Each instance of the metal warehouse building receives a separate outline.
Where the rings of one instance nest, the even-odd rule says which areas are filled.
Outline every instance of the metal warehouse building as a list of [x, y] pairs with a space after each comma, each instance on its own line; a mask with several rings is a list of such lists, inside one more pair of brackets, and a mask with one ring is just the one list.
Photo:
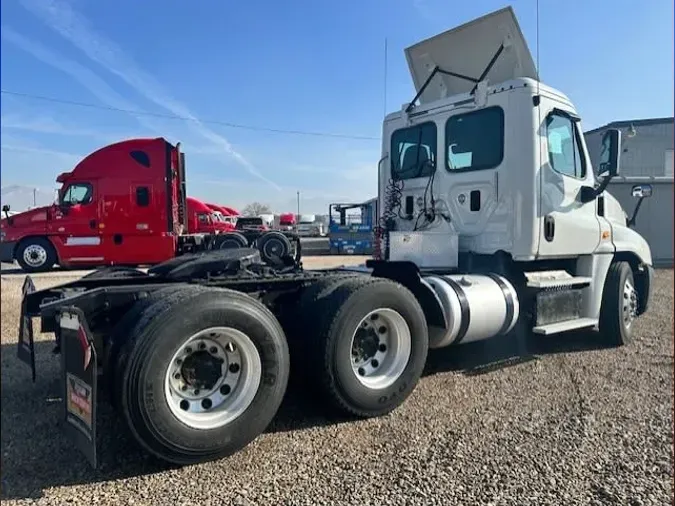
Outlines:
[[593, 167], [597, 167], [602, 136], [607, 129], [614, 128], [620, 129], [622, 133], [622, 149], [619, 176], [612, 180], [608, 188], [609, 192], [618, 199], [625, 211], [630, 217], [637, 202], [631, 195], [631, 189], [634, 184], [649, 183], [653, 188], [652, 198], [645, 199], [639, 212], [635, 228], [650, 244], [655, 265], [660, 266], [673, 266], [674, 260], [673, 248], [674, 180], [674, 153], [675, 119], [670, 117], [628, 121], [616, 121], [585, 133], [586, 142]]

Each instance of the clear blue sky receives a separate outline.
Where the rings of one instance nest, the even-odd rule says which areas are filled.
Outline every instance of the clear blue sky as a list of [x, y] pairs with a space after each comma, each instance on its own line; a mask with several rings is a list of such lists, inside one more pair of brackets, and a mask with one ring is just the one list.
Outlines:
[[[301, 191], [303, 212], [324, 212], [329, 201], [364, 200], [374, 195], [383, 106], [384, 38], [389, 39], [387, 110], [393, 111], [412, 98], [414, 92], [402, 49], [420, 40], [507, 5], [501, 1], [452, 2], [445, 0], [285, 0], [251, 0], [244, 2], [225, 0], [172, 1], [144, 0], [2, 0], [1, 89], [105, 106], [283, 129], [339, 133], [377, 138], [373, 140], [342, 139], [259, 132], [216, 125], [140, 116], [2, 95], [2, 186], [21, 185], [51, 191], [56, 174], [71, 168], [80, 157], [103, 145], [126, 137], [163, 135], [172, 141], [182, 141], [188, 160], [188, 192], [195, 197], [239, 207], [253, 200], [269, 203], [277, 211], [294, 210], [296, 190]], [[566, 1], [540, 0], [540, 74], [544, 82], [564, 91], [575, 103], [588, 129], [616, 120], [673, 115], [673, 0], [572, 0]], [[536, 0], [512, 0], [514, 8], [532, 53], [536, 53]]]

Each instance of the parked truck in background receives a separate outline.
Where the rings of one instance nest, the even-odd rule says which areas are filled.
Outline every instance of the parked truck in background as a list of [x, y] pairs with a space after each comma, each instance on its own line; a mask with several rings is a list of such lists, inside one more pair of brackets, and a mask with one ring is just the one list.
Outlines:
[[278, 230], [284, 230], [291, 231], [295, 229], [296, 223], [296, 215], [293, 213], [281, 213], [279, 216], [279, 221]]
[[[286, 390], [291, 363], [304, 378], [307, 390], [334, 409], [362, 418], [382, 416], [406, 401], [422, 375], [429, 350], [490, 339], [517, 340], [536, 334], [548, 340], [565, 331], [586, 329], [586, 338], [616, 347], [630, 342], [637, 318], [648, 310], [654, 272], [648, 242], [631, 228], [619, 203], [605, 189], [618, 172], [621, 152], [620, 131], [608, 130], [602, 141], [602, 159], [595, 179], [577, 112], [568, 96], [538, 81], [534, 63], [510, 6], [410, 47], [405, 51], [418, 96], [384, 119], [378, 190], [378, 257], [360, 268], [310, 271], [298, 264], [273, 267], [260, 263], [260, 251], [244, 248], [180, 257], [145, 272], [119, 274], [106, 268], [71, 283], [36, 291], [27, 275], [20, 323], [19, 356], [36, 370], [31, 317], [40, 317], [43, 332], [54, 332], [62, 367], [64, 429], [95, 466], [97, 461], [96, 428], [98, 380], [140, 446], [160, 459], [183, 465], [225, 457], [243, 448], [264, 431], [277, 412]], [[632, 191], [639, 200], [650, 195], [649, 185], [636, 185]], [[167, 205], [163, 216], [177, 216]], [[156, 156], [161, 164], [164, 143]]]
[[234, 230], [235, 226], [235, 221], [233, 218], [231, 211], [224, 207], [216, 204], [209, 203], [205, 203], [212, 211], [215, 218], [222, 224], [224, 224], [224, 228], [228, 231]]
[[297, 234], [301, 237], [321, 237], [325, 235], [324, 223], [317, 221], [316, 215], [312, 214], [308, 214], [306, 215], [300, 215], [298, 219], [297, 230]]
[[208, 234], [217, 234], [234, 230], [234, 227], [222, 220], [220, 212], [200, 200], [193, 197], [187, 197], [186, 199], [188, 218], [188, 232]]
[[[79, 162], [73, 170], [59, 175], [56, 182], [62, 184], [55, 204], [8, 216], [9, 206], [4, 206], [4, 216], [0, 223], [0, 261], [5, 262], [17, 261], [25, 272], [47, 271], [56, 264], [67, 268], [112, 265], [154, 265], [187, 252], [233, 245], [232, 235], [208, 222], [210, 210], [202, 202], [186, 197], [185, 158], [178, 145], [174, 146], [163, 138], [126, 140], [106, 146], [92, 153]], [[246, 235], [246, 246], [257, 245], [262, 233]], [[295, 240], [292, 233], [288, 232], [284, 245]], [[284, 256], [291, 252], [277, 248]], [[234, 238], [241, 243], [241, 234]]]

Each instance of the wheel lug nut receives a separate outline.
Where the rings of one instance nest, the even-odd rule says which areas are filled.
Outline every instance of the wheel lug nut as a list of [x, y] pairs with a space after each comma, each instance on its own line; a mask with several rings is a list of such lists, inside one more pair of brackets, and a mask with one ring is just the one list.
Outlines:
[[387, 348], [385, 344], [381, 344], [378, 346], [378, 350], [381, 352], [385, 352]]
[[386, 327], [382, 326], [381, 325], [378, 329], [378, 331], [381, 335], [382, 334], [386, 333], [387, 330]]
[[231, 392], [231, 388], [229, 385], [225, 384], [226, 385], [222, 385], [220, 389], [220, 393], [223, 395], [227, 395]]
[[190, 405], [188, 401], [186, 400], [182, 400], [180, 403], [180, 408], [185, 411], [186, 411], [189, 409]]
[[229, 367], [229, 372], [234, 373], [232, 374], [239, 372], [240, 368], [239, 364], [235, 363], [231, 363]]
[[215, 347], [211, 347], [209, 351], [210, 351], [211, 354], [217, 354], [218, 352], [217, 348]]
[[365, 374], [365, 369], [361, 367], [361, 368], [358, 369], [358, 371], [359, 375], [364, 376]]
[[183, 385], [180, 387], [181, 391], [187, 391], [187, 386], [185, 385]]
[[192, 353], [192, 349], [191, 347], [187, 347], [186, 349], [185, 347], [185, 352], [188, 354]]
[[206, 349], [206, 344], [204, 343], [200, 343], [199, 345], [199, 349], [202, 350]]
[[210, 399], [206, 398], [208, 399], [203, 399], [201, 403], [202, 407], [202, 408], [207, 410], [211, 408], [212, 407], [212, 403]]
[[200, 391], [200, 389], [195, 389], [194, 391], [194, 395], [199, 395]]
[[181, 374], [180, 373], [176, 373], [175, 375], [174, 373], [174, 377], [175, 379], [179, 379], [181, 378]]
[[378, 360], [374, 359], [370, 361], [372, 362], [371, 363], [372, 367], [376, 368], [380, 365], [379, 364]]
[[182, 363], [182, 359], [178, 358], [177, 360], [176, 358], [176, 363], [177, 365], [181, 365]]
[[374, 321], [378, 319], [379, 317], [379, 315], [378, 314], [375, 314], [371, 315], [370, 319]]

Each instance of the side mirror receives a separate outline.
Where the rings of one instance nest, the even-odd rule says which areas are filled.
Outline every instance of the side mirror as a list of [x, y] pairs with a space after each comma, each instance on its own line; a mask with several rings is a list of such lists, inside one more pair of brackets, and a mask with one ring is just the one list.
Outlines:
[[651, 184], [644, 184], [640, 185], [633, 185], [631, 193], [634, 198], [648, 198], [652, 196], [652, 192], [653, 190]]
[[579, 197], [582, 203], [587, 203], [592, 201], [598, 196], [604, 192], [611, 180], [619, 174], [621, 142], [621, 132], [617, 129], [609, 129], [604, 133], [601, 143], [600, 159], [597, 173], [599, 180], [597, 185], [593, 187], [585, 186], [581, 188]]
[[600, 160], [598, 170], [598, 174], [603, 176], [606, 179], [611, 179], [619, 174], [621, 142], [621, 131], [617, 129], [609, 129], [604, 134], [601, 142], [602, 146], [601, 147]]
[[652, 194], [652, 186], [649, 184], [642, 184], [640, 185], [634, 185], [631, 192], [632, 196], [639, 199], [636, 205], [632, 215], [627, 221], [627, 227], [635, 227], [636, 219], [644, 198], [649, 198]]
[[2, 206], [2, 212], [7, 213], [10, 211], [10, 206], [6, 204]]

